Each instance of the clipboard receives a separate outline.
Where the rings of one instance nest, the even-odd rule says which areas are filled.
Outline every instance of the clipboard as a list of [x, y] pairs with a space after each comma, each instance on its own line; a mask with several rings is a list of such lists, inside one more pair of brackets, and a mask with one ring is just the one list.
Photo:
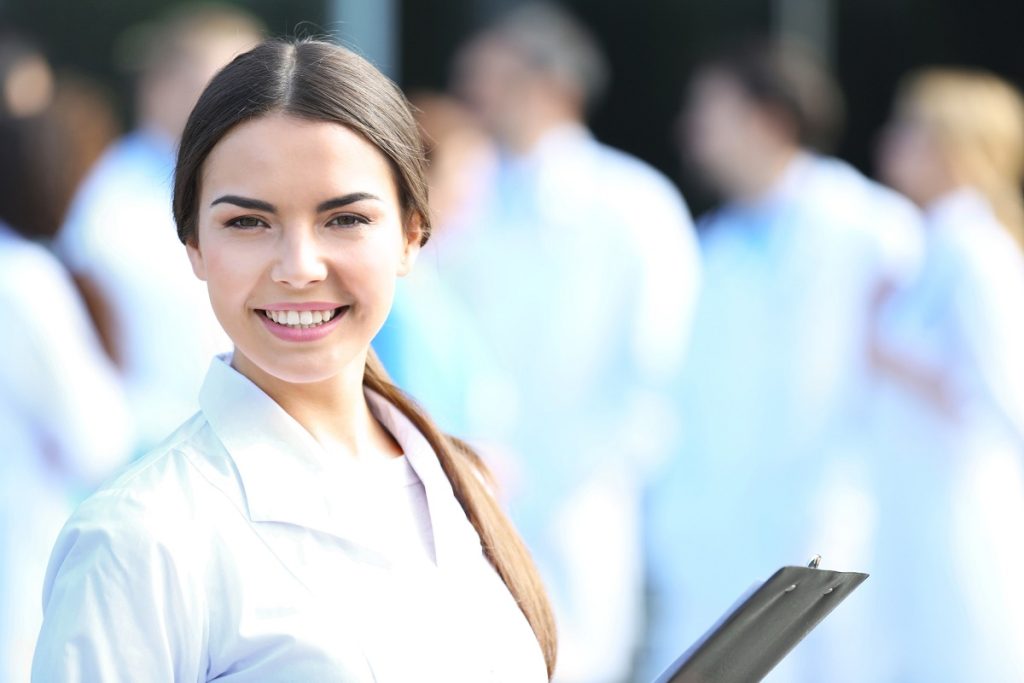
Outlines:
[[721, 620], [663, 673], [654, 683], [749, 683], [762, 680], [794, 647], [869, 576], [863, 573], [819, 570], [820, 556], [815, 556], [808, 567], [783, 567], [764, 583], [753, 587], [723, 616]]

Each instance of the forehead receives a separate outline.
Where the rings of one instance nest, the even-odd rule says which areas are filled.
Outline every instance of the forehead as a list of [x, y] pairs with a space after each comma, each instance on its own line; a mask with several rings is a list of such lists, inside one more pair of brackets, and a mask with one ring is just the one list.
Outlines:
[[369, 192], [381, 197], [397, 199], [394, 175], [389, 161], [381, 151], [363, 137], [345, 126], [331, 122], [308, 120], [280, 113], [274, 113], [240, 124], [221, 139], [210, 152], [202, 168], [200, 193], [203, 198], [215, 192], [230, 191], [267, 199], [274, 197], [297, 201], [308, 198], [315, 204], [329, 195], [359, 191]]

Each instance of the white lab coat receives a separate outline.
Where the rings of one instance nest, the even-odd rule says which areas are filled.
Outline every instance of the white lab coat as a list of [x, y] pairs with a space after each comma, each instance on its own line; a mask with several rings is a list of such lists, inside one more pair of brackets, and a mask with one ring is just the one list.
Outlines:
[[427, 441], [398, 410], [374, 394], [367, 395], [376, 416], [400, 444], [426, 491], [437, 561], [412, 563], [387, 554], [372, 532], [376, 527], [361, 517], [369, 493], [352, 471], [353, 462], [333, 459], [305, 430], [253, 384], [219, 358], [211, 366], [200, 397], [201, 411], [168, 440], [81, 506], [60, 536], [48, 572], [45, 589], [45, 620], [34, 663], [34, 681], [187, 681], [230, 680], [236, 682], [330, 681], [396, 683], [411, 681], [497, 681], [515, 683], [547, 680], [541, 650], [524, 616], [482, 552], [479, 541]]
[[32, 243], [0, 224], [0, 310], [4, 311], [0, 331], [0, 679], [8, 683], [25, 683], [29, 677], [31, 653], [42, 619], [38, 600], [51, 548], [77, 499], [127, 460], [129, 439], [127, 410], [114, 368], [105, 356], [77, 292], [62, 266], [45, 248]]
[[1024, 560], [1024, 284], [1024, 258], [981, 194], [965, 189], [946, 196], [927, 208], [927, 254], [920, 277], [885, 310], [882, 343], [892, 352], [945, 377], [951, 402], [946, 412], [894, 379], [882, 378], [872, 396], [871, 411], [860, 432], [857, 478], [865, 494], [859, 506], [872, 524], [857, 556], [850, 560], [873, 575], [852, 610], [836, 615], [841, 620], [860, 618], [844, 640], [821, 639], [824, 653], [819, 674], [830, 669], [829, 681], [854, 681], [955, 683], [961, 681], [1024, 681], [1024, 586], [1019, 579]]
[[504, 384], [492, 391], [498, 419], [484, 431], [508, 454], [498, 465], [513, 516], [533, 554], [550, 591], [561, 635], [557, 681], [595, 683], [628, 677], [641, 629], [643, 607], [640, 502], [645, 475], [670, 442], [678, 416], [672, 413], [668, 390], [686, 343], [699, 274], [696, 241], [689, 212], [677, 189], [664, 177], [639, 160], [600, 143], [582, 126], [572, 125], [549, 131], [526, 155], [503, 158], [485, 192], [436, 247], [437, 271], [463, 299]]
[[[780, 565], [804, 562], [816, 551], [833, 562], [845, 533], [831, 533], [820, 546], [815, 538], [822, 471], [830, 465], [832, 442], [858, 419], [866, 401], [867, 345], [873, 297], [882, 283], [902, 283], [913, 275], [918, 261], [921, 235], [918, 213], [908, 201], [868, 179], [840, 160], [801, 154], [767, 195], [749, 204], [729, 204], [702, 220], [703, 283], [680, 390], [683, 431], [681, 453], [658, 478], [650, 496], [648, 542], [653, 603], [645, 672], [652, 679], [713, 623], [753, 581], [767, 579]], [[793, 657], [770, 680], [786, 680]]]

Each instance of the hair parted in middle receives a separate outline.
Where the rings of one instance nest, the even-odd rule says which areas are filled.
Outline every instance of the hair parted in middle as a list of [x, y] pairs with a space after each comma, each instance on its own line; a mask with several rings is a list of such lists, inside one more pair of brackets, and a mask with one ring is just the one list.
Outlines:
[[[236, 126], [266, 115], [281, 113], [307, 120], [335, 123], [358, 133], [381, 152], [391, 165], [408, 234], [416, 220], [421, 244], [430, 237], [430, 223], [424, 145], [407, 99], [398, 87], [366, 60], [349, 50], [327, 42], [312, 40], [291, 41], [269, 40], [236, 58], [210, 81], [190, 115], [180, 143], [174, 177], [173, 211], [179, 238], [184, 244], [198, 244], [198, 202], [203, 165], [214, 146]], [[443, 433], [418, 405], [391, 382], [371, 347], [368, 352], [363, 385], [386, 399], [408, 417], [433, 448], [462, 508], [479, 535], [484, 552], [526, 617], [542, 650], [550, 679], [556, 665], [557, 637], [552, 611], [538, 572], [527, 549], [490, 489], [490, 475], [480, 457], [465, 443]]]

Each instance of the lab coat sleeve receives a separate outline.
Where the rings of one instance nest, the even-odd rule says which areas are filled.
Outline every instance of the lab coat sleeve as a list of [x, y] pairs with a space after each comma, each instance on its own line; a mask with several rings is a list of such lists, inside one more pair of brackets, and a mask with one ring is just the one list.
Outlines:
[[877, 188], [877, 200], [871, 203], [873, 213], [868, 222], [876, 232], [880, 275], [884, 283], [900, 289], [910, 284], [917, 275], [921, 267], [924, 253], [924, 234], [922, 218], [918, 210], [907, 200], [885, 189]]
[[[670, 455], [677, 437], [678, 418], [671, 393], [688, 340], [700, 277], [698, 246], [691, 217], [679, 192], [665, 179], [650, 173], [638, 173], [629, 179], [630, 213], [621, 218], [629, 230], [623, 232], [622, 254], [630, 265], [629, 320], [622, 371], [627, 374], [619, 413], [606, 423], [613, 431], [600, 447], [607, 453], [625, 454], [627, 459], [609, 458], [601, 468], [576, 486], [552, 524], [561, 539], [561, 561], [574, 579], [561, 600], [562, 638], [559, 670], [555, 680], [560, 683], [617, 681], [627, 677], [642, 632], [643, 571], [638, 499], [645, 480]], [[580, 434], [596, 430], [590, 415]]]
[[667, 180], [660, 177], [644, 186], [644, 195], [637, 202], [639, 209], [632, 214], [639, 260], [637, 302], [633, 344], [637, 369], [645, 376], [664, 386], [673, 377], [681, 362], [688, 339], [700, 281], [699, 248], [691, 215], [681, 196]]
[[156, 539], [145, 517], [120, 508], [118, 516], [96, 513], [103, 505], [103, 496], [87, 501], [62, 531], [51, 558], [44, 586], [44, 619], [33, 662], [32, 681], [37, 683], [62, 682], [177, 682], [205, 680], [206, 665], [202, 664], [206, 627], [199, 594], [169, 546]]
[[643, 479], [656, 470], [669, 455], [679, 435], [679, 417], [672, 396], [689, 340], [700, 283], [701, 268], [698, 243], [691, 215], [679, 192], [665, 178], [657, 178], [657, 182], [647, 183], [638, 195], [638, 210], [632, 214], [635, 251], [635, 269], [629, 367], [634, 380], [622, 423], [625, 427], [621, 447], [634, 455]]
[[16, 357], [21, 369], [7, 389], [29, 417], [52, 442], [61, 468], [88, 488], [95, 487], [127, 461], [130, 451], [130, 420], [124, 395], [114, 367], [106, 357], [79, 297], [69, 277], [50, 259], [36, 258], [33, 298], [12, 298], [4, 303], [8, 318], [15, 320], [19, 335], [14, 341]]
[[1024, 330], [1024, 318], [1017, 312], [1024, 295], [1024, 264], [1014, 251], [984, 259], [962, 260], [960, 267], [962, 287], [957, 291], [953, 303], [961, 338], [961, 347], [969, 367], [967, 374], [975, 376], [1006, 424], [1020, 442], [1024, 443]]

